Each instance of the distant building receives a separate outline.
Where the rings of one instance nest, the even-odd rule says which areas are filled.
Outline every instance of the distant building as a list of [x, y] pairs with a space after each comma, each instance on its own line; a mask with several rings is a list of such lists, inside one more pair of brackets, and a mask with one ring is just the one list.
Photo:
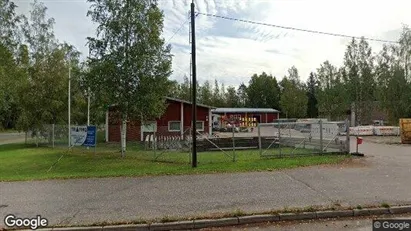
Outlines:
[[214, 123], [218, 123], [218, 126], [221, 127], [231, 126], [230, 121], [234, 121], [235, 125], [241, 127], [255, 127], [259, 123], [271, 123], [278, 119], [280, 112], [277, 110], [270, 108], [218, 108], [211, 110], [213, 115], [216, 115], [213, 117], [218, 119], [213, 119]]

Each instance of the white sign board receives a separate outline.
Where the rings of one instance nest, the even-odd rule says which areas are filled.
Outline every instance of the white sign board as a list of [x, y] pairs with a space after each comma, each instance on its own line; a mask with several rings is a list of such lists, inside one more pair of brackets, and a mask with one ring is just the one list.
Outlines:
[[72, 126], [71, 129], [71, 146], [82, 146], [86, 140], [87, 136], [87, 126]]
[[[322, 125], [323, 133], [323, 137], [333, 137], [338, 135], [340, 131], [338, 124], [334, 124], [324, 123]], [[320, 124], [314, 123], [316, 124], [311, 124], [311, 132], [312, 136], [316, 136], [320, 137]]]

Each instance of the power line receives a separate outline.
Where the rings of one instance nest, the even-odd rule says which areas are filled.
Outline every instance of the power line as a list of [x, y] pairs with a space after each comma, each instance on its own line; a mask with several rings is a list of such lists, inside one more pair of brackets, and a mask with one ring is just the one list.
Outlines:
[[[188, 23], [191, 17], [188, 17], [180, 26], [167, 41], [165, 44], [169, 44], [169, 42], [173, 39], [176, 34], [180, 32], [183, 27], [187, 24], [187, 21]], [[199, 13], [198, 13], [194, 16], [197, 17]]]
[[298, 28], [286, 26], [277, 25], [273, 24], [258, 22], [254, 21], [235, 18], [206, 13], [197, 12], [197, 14], [200, 14], [206, 16], [224, 19], [233, 21], [237, 21], [258, 25], [260, 25], [272, 27], [284, 29], [304, 32], [313, 33], [332, 36], [338, 37], [353, 38], [359, 39], [363, 38], [366, 40], [388, 43], [400, 43], [396, 41], [379, 39], [367, 37], [353, 36], [342, 34], [327, 32], [312, 30]]

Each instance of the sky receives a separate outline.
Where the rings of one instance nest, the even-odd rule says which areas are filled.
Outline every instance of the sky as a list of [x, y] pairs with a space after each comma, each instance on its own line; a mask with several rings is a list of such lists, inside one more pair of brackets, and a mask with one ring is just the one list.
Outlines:
[[[343, 64], [343, 55], [350, 38], [346, 38], [322, 35], [222, 19], [199, 14], [196, 18], [196, 28], [197, 78], [200, 82], [217, 80], [226, 85], [238, 86], [242, 82], [247, 83], [254, 73], [266, 72], [281, 80], [289, 68], [294, 65], [299, 71], [301, 79], [305, 81], [311, 71], [316, 71], [322, 62], [328, 60], [333, 64], [339, 66]], [[196, 12], [205, 13], [283, 26], [357, 36], [362, 36], [386, 40], [398, 40], [403, 24], [411, 25], [411, 1], [406, 0], [247, 0], [194, 0]], [[191, 46], [189, 42], [189, 23], [188, 16], [191, 0], [159, 0], [160, 7], [164, 12], [164, 25], [163, 36], [166, 42], [172, 44], [173, 64], [173, 73], [171, 78], [182, 82], [184, 75], [190, 76]], [[75, 46], [86, 58], [88, 51], [86, 44], [86, 37], [95, 35], [96, 26], [86, 15], [90, 5], [84, 0], [38, 0], [45, 4], [48, 9], [48, 17], [53, 17], [55, 21], [54, 29], [57, 38], [61, 41], [65, 41]], [[31, 0], [14, 0], [18, 8], [18, 13], [28, 14]], [[374, 53], [378, 53], [383, 43], [369, 41]]]

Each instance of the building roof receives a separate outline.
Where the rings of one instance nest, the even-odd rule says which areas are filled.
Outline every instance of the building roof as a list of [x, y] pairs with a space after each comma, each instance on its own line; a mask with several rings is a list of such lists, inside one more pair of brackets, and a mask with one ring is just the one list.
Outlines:
[[[167, 100], [183, 103], [190, 104], [190, 105], [192, 104], [191, 101], [188, 101], [176, 98], [170, 97], [165, 97], [166, 101]], [[197, 103], [197, 107], [201, 107], [213, 109], [211, 108], [217, 108], [212, 106], [211, 106]], [[109, 107], [113, 107], [117, 105], [118, 104], [113, 104], [109, 105]]]
[[279, 113], [279, 111], [275, 109], [269, 108], [217, 108], [211, 111], [214, 113]]
[[[190, 104], [191, 106], [192, 102], [190, 101], [184, 100], [171, 97], [164, 97], [168, 100], [174, 101], [182, 103]], [[217, 108], [212, 106], [211, 106], [197, 103], [198, 108], [199, 107], [212, 108]]]

